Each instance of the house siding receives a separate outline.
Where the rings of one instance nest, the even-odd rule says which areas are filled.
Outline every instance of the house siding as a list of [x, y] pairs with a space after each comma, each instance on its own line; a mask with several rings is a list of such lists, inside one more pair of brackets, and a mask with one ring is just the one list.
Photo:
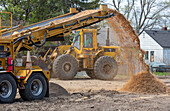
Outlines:
[[163, 62], [166, 64], [170, 65], [170, 48], [164, 48], [163, 53]]
[[151, 51], [154, 51], [154, 62], [163, 62], [163, 48], [151, 37], [144, 31], [139, 37], [140, 41], [140, 45], [141, 49], [145, 50], [143, 51], [148, 51], [148, 60], [145, 60], [146, 63], [149, 63], [151, 60]]

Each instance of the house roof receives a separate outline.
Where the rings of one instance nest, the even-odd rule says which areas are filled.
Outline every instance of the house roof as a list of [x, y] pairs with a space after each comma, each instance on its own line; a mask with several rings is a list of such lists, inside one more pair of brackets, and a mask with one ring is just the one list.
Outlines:
[[170, 48], [170, 31], [168, 30], [163, 31], [165, 30], [145, 30], [146, 33], [155, 40], [158, 44], [164, 48]]

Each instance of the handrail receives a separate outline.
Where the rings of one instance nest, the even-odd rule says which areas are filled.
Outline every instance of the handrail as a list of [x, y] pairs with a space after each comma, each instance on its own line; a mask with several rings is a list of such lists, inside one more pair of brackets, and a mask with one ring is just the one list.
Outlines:
[[13, 41], [13, 39], [12, 35], [13, 31], [12, 28], [13, 30], [12, 26], [13, 27], [12, 14], [11, 12], [0, 12], [2, 14], [10, 14], [11, 16], [10, 20], [11, 18], [10, 22], [11, 20], [11, 26], [2, 26], [1, 21], [2, 21], [1, 16], [0, 14], [0, 37], [2, 37], [2, 32], [3, 34], [2, 28], [9, 28], [6, 30], [10, 30], [11, 34], [11, 41]]

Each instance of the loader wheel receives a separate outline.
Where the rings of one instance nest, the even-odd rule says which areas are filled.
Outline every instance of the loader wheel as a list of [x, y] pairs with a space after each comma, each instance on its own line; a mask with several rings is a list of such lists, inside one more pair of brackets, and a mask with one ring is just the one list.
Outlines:
[[87, 74], [90, 78], [95, 79], [96, 78], [94, 74], [94, 71], [93, 70], [89, 70], [85, 72], [87, 73]]
[[9, 74], [1, 74], [0, 77], [0, 102], [3, 103], [10, 103], [14, 101], [17, 91], [17, 86], [15, 81], [13, 77]]
[[97, 79], [107, 80], [111, 80], [112, 79], [117, 75], [118, 67], [117, 68], [117, 63], [114, 59], [114, 58], [107, 56], [103, 56], [101, 57], [95, 62], [94, 69], [94, 73]]
[[68, 55], [61, 55], [57, 57], [53, 64], [53, 73], [56, 74], [59, 79], [64, 80], [69, 80], [74, 78], [77, 73], [78, 68], [78, 64], [76, 59], [72, 56], [67, 54]]
[[28, 80], [26, 86], [25, 84], [25, 89], [20, 89], [19, 91], [20, 95], [23, 100], [28, 100], [28, 101], [32, 100], [43, 99], [44, 95], [45, 96], [47, 89], [47, 84], [45, 79], [41, 74], [37, 73], [33, 73]]

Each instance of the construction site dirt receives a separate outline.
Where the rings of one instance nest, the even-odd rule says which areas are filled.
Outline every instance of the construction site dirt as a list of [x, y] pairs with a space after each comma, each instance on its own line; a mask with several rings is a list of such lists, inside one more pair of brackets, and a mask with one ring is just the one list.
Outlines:
[[[51, 79], [50, 84], [50, 97], [48, 98], [44, 98], [43, 100], [27, 101], [23, 101], [20, 97], [18, 93], [17, 97], [14, 103], [10, 104], [1, 104], [0, 107], [1, 111], [29, 110], [34, 111], [48, 110], [49, 111], [74, 111], [78, 110], [89, 111], [91, 110], [96, 111], [136, 111], [169, 111], [170, 107], [169, 105], [170, 103], [170, 96], [168, 93], [158, 94], [152, 94], [136, 93], [120, 92], [119, 89], [125, 84], [126, 84], [130, 77], [126, 76], [117, 76], [113, 81], [109, 81], [95, 80], [91, 79], [86, 76], [87, 77], [77, 78], [74, 80], [64, 81], [55, 79]], [[166, 78], [167, 79], [160, 79], [163, 81], [168, 85], [170, 81], [170, 79]]]

